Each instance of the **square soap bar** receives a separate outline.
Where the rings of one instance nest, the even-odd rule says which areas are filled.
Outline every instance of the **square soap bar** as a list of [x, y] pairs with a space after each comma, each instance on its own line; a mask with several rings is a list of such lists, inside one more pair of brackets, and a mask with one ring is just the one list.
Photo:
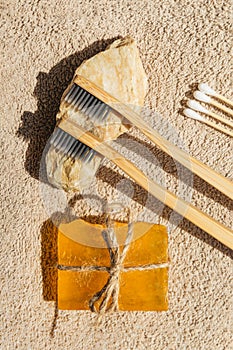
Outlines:
[[[110, 256], [104, 239], [102, 233], [106, 227], [89, 223], [79, 219], [67, 224], [60, 224], [58, 232], [58, 308], [65, 310], [90, 310], [89, 302], [93, 296], [103, 288], [109, 278]], [[168, 269], [167, 265], [168, 261], [168, 238], [167, 231], [165, 226], [152, 224], [143, 222], [136, 222], [133, 226], [133, 233], [132, 240], [122, 265], [119, 275], [119, 286], [118, 309], [123, 311], [164, 311], [168, 309]], [[114, 228], [121, 252], [127, 233], [128, 225], [116, 222]], [[89, 267], [99, 267], [93, 270]]]

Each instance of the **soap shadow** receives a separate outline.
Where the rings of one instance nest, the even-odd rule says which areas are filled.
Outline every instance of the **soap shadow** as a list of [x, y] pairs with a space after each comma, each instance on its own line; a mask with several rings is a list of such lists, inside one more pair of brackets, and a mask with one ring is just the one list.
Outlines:
[[52, 133], [56, 123], [56, 115], [59, 109], [60, 100], [63, 93], [72, 79], [76, 68], [85, 60], [102, 51], [115, 40], [121, 38], [120, 36], [105, 40], [103, 39], [95, 42], [88, 47], [69, 56], [63, 59], [57, 64], [47, 73], [43, 72], [39, 72], [36, 85], [34, 91], [34, 95], [37, 100], [37, 110], [34, 112], [26, 111], [22, 114], [20, 125], [17, 131], [17, 136], [29, 142], [27, 148], [25, 162], [25, 169], [34, 178], [39, 179], [40, 165], [42, 157], [43, 151], [49, 138]]
[[58, 212], [53, 214], [53, 216], [42, 224], [40, 232], [41, 234], [41, 259], [42, 281], [43, 299], [46, 301], [54, 301], [55, 303], [53, 320], [51, 325], [50, 336], [52, 338], [54, 337], [57, 324], [58, 316], [59, 316], [58, 309], [57, 286], [58, 288], [58, 271], [57, 267], [58, 263], [58, 223], [65, 222], [74, 220], [70, 212], [69, 207], [64, 213]]
[[58, 259], [57, 252], [57, 237], [58, 233], [57, 228], [53, 223], [52, 219], [47, 219], [43, 224], [40, 231], [41, 235], [41, 268], [42, 272], [43, 292], [43, 299], [46, 301], [57, 301], [57, 267], [56, 269]]

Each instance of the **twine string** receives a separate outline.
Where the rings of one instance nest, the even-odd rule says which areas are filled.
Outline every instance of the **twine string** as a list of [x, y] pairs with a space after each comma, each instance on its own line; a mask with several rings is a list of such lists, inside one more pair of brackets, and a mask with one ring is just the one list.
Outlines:
[[[130, 243], [132, 239], [133, 233], [133, 223], [128, 223], [128, 230], [127, 235], [123, 249], [120, 254], [120, 248], [117, 242], [117, 239], [113, 229], [111, 228], [103, 231], [103, 235], [107, 243], [110, 257], [110, 262], [109, 277], [106, 283], [102, 289], [93, 296], [89, 302], [90, 309], [95, 312], [98, 312], [99, 314], [103, 314], [109, 311], [114, 311], [118, 310], [119, 284], [119, 276], [122, 268], [122, 264], [129, 248]], [[102, 299], [98, 309], [95, 304]]]

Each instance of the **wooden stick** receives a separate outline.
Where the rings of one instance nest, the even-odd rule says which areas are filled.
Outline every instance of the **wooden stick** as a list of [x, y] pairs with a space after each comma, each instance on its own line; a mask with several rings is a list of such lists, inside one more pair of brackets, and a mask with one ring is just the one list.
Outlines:
[[233, 122], [230, 121], [225, 118], [222, 117], [215, 113], [211, 111], [208, 111], [208, 115], [213, 118], [223, 123], [232, 128], [233, 128]]
[[[228, 130], [224, 127], [220, 125], [218, 125], [207, 119], [194, 110], [189, 108], [187, 108], [183, 110], [183, 114], [186, 116], [195, 120], [197, 120], [216, 129], [217, 130], [222, 132], [232, 137], [233, 137], [233, 132], [232, 132]], [[190, 106], [190, 103], [189, 104]]]
[[[189, 99], [187, 102], [188, 107], [189, 107], [195, 111], [203, 113], [231, 127], [232, 129], [233, 127], [233, 122], [230, 121], [209, 110], [197, 101], [192, 99]], [[208, 96], [207, 97], [208, 99]]]
[[164, 138], [156, 131], [150, 128], [146, 122], [135, 112], [126, 105], [120, 102], [115, 98], [104, 91], [94, 84], [83, 77], [77, 75], [74, 81], [75, 83], [110, 106], [114, 111], [127, 119], [140, 130], [154, 143], [158, 146], [165, 152], [184, 166], [226, 195], [233, 200], [233, 189], [232, 182], [209, 167], [200, 161], [196, 159], [174, 145], [169, 141]]
[[62, 120], [59, 125], [60, 128], [96, 151], [110, 160], [119, 167], [143, 188], [163, 203], [196, 225], [229, 248], [233, 249], [233, 231], [232, 231], [226, 227], [184, 200], [179, 198], [174, 194], [145, 176], [145, 174], [133, 164], [133, 163], [126, 159], [105, 142], [100, 141], [97, 137], [86, 131], [71, 120]]
[[199, 101], [207, 103], [230, 115], [231, 116], [233, 116], [233, 110], [229, 108], [228, 108], [214, 100], [214, 99], [207, 95], [203, 92], [202, 91], [196, 90], [193, 95]]
[[211, 100], [210, 104], [226, 113], [230, 115], [231, 116], [233, 116], [233, 110], [232, 110], [229, 108], [218, 102], [211, 98]]
[[233, 108], [233, 102], [227, 98], [217, 92], [213, 89], [206, 83], [200, 83], [198, 86], [198, 87], [200, 91], [205, 93], [206, 94], [214, 97], [227, 104]]
[[220, 125], [216, 124], [211, 121], [210, 121], [205, 118], [203, 118], [203, 122], [207, 125], [209, 125], [211, 127], [215, 128], [215, 129], [224, 133], [232, 137], [233, 137], [233, 132], [230, 131]]
[[214, 97], [215, 97], [227, 104], [233, 108], [233, 102], [227, 98], [220, 94], [216, 93], [215, 93]]

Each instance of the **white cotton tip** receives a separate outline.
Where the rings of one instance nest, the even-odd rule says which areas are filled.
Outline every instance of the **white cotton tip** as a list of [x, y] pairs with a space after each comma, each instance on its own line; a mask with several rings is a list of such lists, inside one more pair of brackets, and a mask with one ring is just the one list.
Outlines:
[[198, 86], [199, 90], [202, 92], [207, 93], [205, 94], [215, 96], [217, 93], [210, 87], [209, 86], [207, 83], [200, 83]]
[[202, 102], [210, 103], [211, 102], [211, 98], [203, 93], [204, 92], [199, 91], [195, 91], [194, 93], [194, 97], [198, 100]]
[[208, 114], [208, 110], [204, 107], [198, 102], [195, 100], [188, 100], [187, 104], [188, 106], [189, 107], [194, 110], [197, 111], [207, 114]]
[[193, 110], [188, 108], [186, 108], [186, 110], [185, 108], [183, 112], [184, 114], [184, 115], [188, 117], [196, 120], [202, 121], [206, 120], [203, 117]]

